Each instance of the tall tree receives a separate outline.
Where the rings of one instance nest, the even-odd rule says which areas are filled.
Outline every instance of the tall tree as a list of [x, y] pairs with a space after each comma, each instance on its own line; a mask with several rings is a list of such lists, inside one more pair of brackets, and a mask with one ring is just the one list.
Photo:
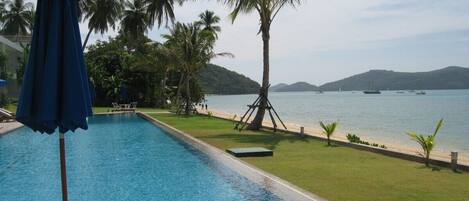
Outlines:
[[90, 0], [81, 5], [85, 8], [79, 12], [84, 12], [83, 19], [89, 19], [88, 26], [89, 31], [87, 35], [83, 44], [83, 48], [85, 48], [92, 32], [104, 34], [110, 28], [114, 29], [117, 21], [120, 19], [124, 5], [123, 0]]
[[200, 20], [195, 23], [198, 25], [203, 27], [201, 28], [205, 31], [212, 33], [212, 34], [216, 40], [218, 38], [218, 34], [221, 30], [221, 27], [215, 24], [218, 24], [220, 20], [220, 17], [216, 15], [214, 15], [216, 14], [212, 11], [207, 10], [205, 11], [199, 15]]
[[121, 23], [121, 29], [124, 33], [129, 35], [133, 37], [138, 37], [146, 33], [147, 32], [148, 24], [148, 20], [146, 12], [146, 8], [145, 1], [143, 0], [133, 0], [132, 2], [128, 1], [125, 2], [125, 7], [126, 7], [123, 13]]
[[270, 31], [271, 25], [278, 13], [282, 8], [286, 6], [290, 6], [294, 7], [302, 2], [299, 0], [224, 0], [224, 3], [233, 9], [230, 15], [233, 23], [237, 17], [241, 13], [249, 13], [256, 11], [259, 15], [260, 26], [259, 31], [261, 35], [263, 43], [263, 75], [262, 84], [260, 92], [260, 105], [257, 112], [255, 117], [251, 123], [248, 128], [254, 130], [259, 130], [262, 126], [262, 124], [267, 106], [268, 95], [269, 79], [269, 51]]
[[185, 0], [145, 0], [145, 1], [147, 5], [147, 12], [149, 19], [148, 23], [150, 28], [152, 28], [156, 22], [159, 28], [164, 21], [167, 26], [168, 22], [173, 22], [175, 18], [174, 11], [174, 4], [175, 2], [181, 4]]
[[77, 5], [77, 11], [78, 19], [79, 21], [83, 21], [86, 14], [89, 10], [89, 6], [92, 0], [78, 0]]
[[175, 51], [179, 61], [180, 62], [178, 66], [181, 72], [181, 79], [178, 91], [183, 90], [184, 96], [184, 112], [186, 115], [190, 113], [192, 109], [191, 90], [191, 82], [199, 70], [207, 65], [211, 59], [217, 56], [233, 56], [229, 53], [219, 53], [217, 54], [213, 52], [213, 39], [206, 34], [200, 27], [194, 24], [186, 24], [176, 23], [170, 31], [170, 35], [164, 35], [163, 37], [167, 39], [168, 47]]
[[28, 28], [30, 32], [31, 34], [34, 28], [34, 25], [36, 12], [34, 7], [30, 7], [32, 8], [28, 11], [27, 15], [28, 27]]
[[0, 30], [1, 30], [3, 22], [3, 16], [6, 11], [5, 7], [6, 3], [3, 1], [1, 2], [0, 3]]
[[33, 4], [29, 2], [25, 3], [24, 0], [7, 0], [4, 2], [4, 6], [7, 9], [4, 9], [4, 13], [2, 17], [3, 24], [2, 31], [4, 34], [11, 35], [16, 35], [17, 37], [30, 33], [31, 22], [28, 20], [31, 15], [31, 11], [33, 8]]

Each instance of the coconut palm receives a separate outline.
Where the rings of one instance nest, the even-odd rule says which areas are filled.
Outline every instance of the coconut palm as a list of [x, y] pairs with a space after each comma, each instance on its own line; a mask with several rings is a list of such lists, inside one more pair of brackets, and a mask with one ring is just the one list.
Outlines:
[[138, 37], [146, 33], [147, 32], [148, 24], [148, 20], [146, 12], [145, 1], [143, 0], [133, 0], [132, 2], [128, 1], [125, 2], [125, 7], [126, 7], [123, 13], [121, 23], [121, 29], [123, 33], [128, 34], [133, 37]]
[[323, 129], [323, 133], [326, 134], [327, 138], [327, 145], [331, 147], [330, 136], [332, 136], [335, 131], [336, 128], [338, 124], [339, 123], [335, 122], [329, 124], [325, 124], [321, 121], [320, 120], [320, 125]]
[[114, 29], [117, 21], [119, 20], [122, 13], [123, 7], [124, 5], [123, 0], [90, 0], [82, 5], [84, 9], [80, 11], [84, 14], [83, 20], [88, 19], [88, 28], [89, 30], [87, 35], [83, 44], [83, 48], [85, 48], [92, 32], [104, 34], [110, 28]]
[[182, 62], [180, 66], [179, 66], [183, 76], [182, 90], [184, 90], [184, 106], [185, 104], [184, 112], [186, 115], [190, 114], [192, 108], [192, 104], [190, 90], [190, 83], [195, 75], [201, 68], [209, 63], [212, 53], [211, 39], [210, 41], [208, 37], [204, 36], [200, 28], [193, 24], [177, 24], [175, 28], [180, 30], [172, 31], [176, 34], [171, 42], [173, 42], [173, 44], [169, 46], [176, 51], [179, 58]]
[[36, 12], [33, 6], [28, 12], [27, 17], [28, 24], [28, 28], [30, 32], [31, 34], [34, 28], [35, 16]]
[[264, 118], [265, 110], [267, 107], [268, 94], [269, 80], [269, 49], [270, 31], [271, 25], [278, 13], [282, 8], [286, 6], [290, 6], [294, 7], [300, 4], [301, 0], [224, 0], [224, 3], [233, 8], [232, 12], [230, 14], [233, 23], [237, 17], [241, 13], [250, 13], [256, 11], [260, 16], [259, 20], [260, 24], [259, 32], [261, 35], [263, 42], [263, 75], [262, 84], [260, 92], [260, 105], [257, 112], [255, 117], [251, 123], [248, 128], [254, 130], [258, 130], [262, 127], [262, 123]]
[[174, 4], [175, 2], [181, 4], [182, 4], [183, 0], [145, 0], [145, 1], [147, 5], [147, 12], [149, 19], [148, 23], [151, 29], [155, 23], [157, 23], [159, 28], [163, 22], [165, 22], [167, 26], [168, 22], [173, 22], [175, 18], [174, 11]]
[[4, 1], [0, 2], [0, 29], [3, 21], [3, 16], [6, 11], [5, 6], [6, 2], [2, 2]]
[[214, 37], [216, 39], [218, 38], [218, 34], [217, 33], [221, 31], [221, 27], [215, 24], [219, 23], [220, 19], [213, 11], [210, 11], [206, 10], [206, 11], [200, 14], [199, 16], [200, 20], [196, 22], [196, 25], [202, 26], [202, 30], [211, 33]]
[[425, 164], [428, 168], [430, 159], [430, 154], [434, 147], [435, 143], [435, 139], [438, 132], [443, 125], [443, 119], [440, 119], [437, 124], [436, 128], [433, 134], [429, 135], [425, 135], [419, 134], [415, 132], [411, 132], [407, 133], [411, 138], [413, 140], [420, 144], [421, 147], [423, 151], [423, 154], [421, 154], [425, 159]]
[[190, 84], [192, 80], [199, 71], [199, 70], [207, 65], [212, 58], [219, 56], [233, 56], [229, 53], [213, 53], [213, 41], [211, 36], [210, 36], [198, 26], [194, 24], [186, 24], [176, 23], [170, 30], [170, 34], [162, 36], [167, 39], [166, 43], [169, 48], [173, 49], [178, 59], [178, 67], [181, 73], [180, 84], [178, 91], [179, 94], [180, 89], [184, 90], [184, 106], [185, 104], [184, 112], [186, 115], [191, 113], [192, 105], [190, 90]]
[[77, 11], [78, 19], [79, 21], [83, 21], [86, 14], [89, 10], [89, 6], [88, 6], [91, 2], [93, 0], [78, 0], [77, 5]]
[[3, 2], [5, 7], [3, 13], [2, 19], [3, 23], [2, 32], [8, 35], [16, 35], [17, 37], [30, 33], [31, 29], [30, 30], [31, 25], [29, 20], [31, 15], [31, 11], [33, 8], [33, 4], [29, 2], [25, 3], [24, 0], [7, 0]]

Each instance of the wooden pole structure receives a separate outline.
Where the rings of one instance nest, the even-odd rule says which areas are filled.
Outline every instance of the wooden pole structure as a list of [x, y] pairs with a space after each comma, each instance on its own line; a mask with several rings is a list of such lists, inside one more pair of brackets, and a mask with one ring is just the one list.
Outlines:
[[60, 132], [59, 142], [60, 144], [60, 159], [61, 177], [62, 195], [62, 199], [63, 201], [67, 201], [68, 199], [67, 185], [66, 166], [65, 150], [64, 133]]
[[[239, 125], [243, 123], [244, 121], [244, 119], [246, 116], [251, 110], [252, 108], [254, 111], [253, 106], [257, 105], [258, 100], [259, 102], [260, 97], [258, 97], [253, 103], [252, 105], [248, 105], [249, 108], [241, 118], [239, 122], [235, 125], [235, 129], [239, 129]], [[247, 119], [246, 122], [247, 124], [247, 122], [250, 117], [252, 113], [251, 111], [251, 113]]]
[[[262, 97], [263, 99], [264, 93], [261, 93], [253, 103], [252, 105], [247, 105], [249, 108], [244, 114], [235, 126], [234, 129], [238, 129], [240, 132], [247, 125], [250, 118], [253, 113], [256, 109], [256, 108], [260, 107], [260, 101]], [[276, 121], [275, 118], [276, 117], [280, 122], [285, 129], [287, 129], [286, 125], [284, 123], [280, 118], [278, 114], [273, 107], [270, 101], [266, 98], [267, 100], [267, 108], [269, 115], [274, 127], [274, 132], [276, 131], [278, 126]], [[271, 109], [275, 115], [275, 116], [273, 115]], [[246, 115], [248, 115], [246, 119], [245, 120]]]
[[274, 112], [274, 113], [285, 129], [287, 129], [287, 128], [284, 123], [280, 118], [276, 111], [273, 107], [269, 100], [267, 98], [267, 101], [270, 106]]

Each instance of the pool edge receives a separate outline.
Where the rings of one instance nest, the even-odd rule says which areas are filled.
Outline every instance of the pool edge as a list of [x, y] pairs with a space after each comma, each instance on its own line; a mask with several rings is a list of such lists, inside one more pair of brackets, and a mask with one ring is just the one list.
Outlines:
[[[147, 114], [140, 112], [136, 112], [136, 114], [153, 124], [159, 127], [168, 133], [193, 146], [204, 153], [215, 157], [215, 160], [228, 162], [232, 165], [236, 165], [236, 167], [230, 167], [235, 171], [246, 177], [249, 176], [257, 176], [257, 179], [249, 178], [248, 179], [258, 184], [275, 188], [279, 187], [284, 189], [275, 189], [274, 195], [275, 194], [283, 199], [290, 198], [289, 193], [284, 191], [290, 191], [296, 194], [296, 197], [301, 197], [300, 200], [321, 201], [327, 200], [295, 185], [272, 174], [258, 168], [253, 165], [234, 157], [219, 149], [188, 134], [169, 125], [154, 118]], [[275, 183], [279, 186], [274, 187]], [[292, 200], [298, 200], [297, 198]]]

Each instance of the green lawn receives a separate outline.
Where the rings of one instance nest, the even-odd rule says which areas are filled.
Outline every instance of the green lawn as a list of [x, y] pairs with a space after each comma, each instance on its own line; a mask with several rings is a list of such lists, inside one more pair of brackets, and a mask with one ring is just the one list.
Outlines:
[[312, 139], [303, 139], [292, 135], [267, 132], [258, 132], [244, 131], [240, 133], [233, 129], [233, 122], [203, 116], [185, 117], [180, 117], [173, 114], [152, 114], [152, 116], [221, 149], [232, 147], [240, 147], [261, 146], [274, 150], [274, 157], [241, 158], [247, 162], [329, 200], [351, 201], [406, 200], [426, 201], [435, 200], [469, 200], [469, 173], [455, 173], [445, 168], [438, 170], [426, 168], [422, 164], [385, 156], [373, 153], [340, 146], [332, 147], [326, 147], [325, 142]]
[[[168, 109], [152, 108], [137, 108], [138, 111], [143, 112], [164, 112], [168, 111]], [[110, 112], [112, 108], [113, 107], [93, 107], [93, 112], [96, 113]]]
[[[138, 111], [145, 112], [163, 112], [168, 111], [167, 109], [153, 108], [138, 108]], [[93, 107], [93, 112], [95, 113], [99, 113], [108, 112], [113, 108], [111, 107]], [[9, 104], [4, 108], [12, 112], [16, 112], [17, 104]]]

